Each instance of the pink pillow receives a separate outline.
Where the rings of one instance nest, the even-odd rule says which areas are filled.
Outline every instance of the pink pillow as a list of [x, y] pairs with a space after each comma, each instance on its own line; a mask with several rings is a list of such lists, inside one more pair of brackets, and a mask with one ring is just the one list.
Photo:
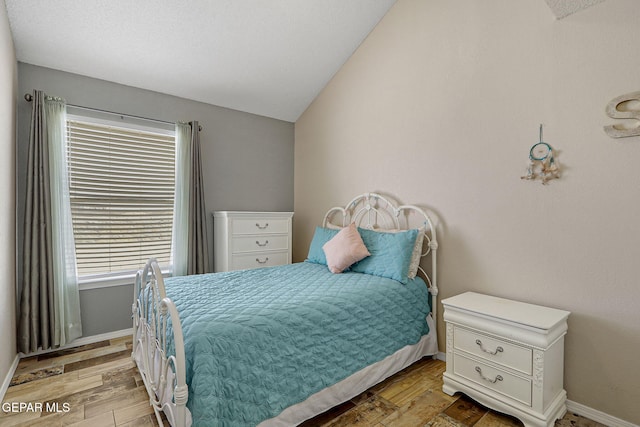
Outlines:
[[352, 223], [340, 231], [331, 239], [322, 246], [327, 260], [327, 265], [332, 273], [340, 273], [356, 262], [361, 260], [370, 255], [354, 223]]

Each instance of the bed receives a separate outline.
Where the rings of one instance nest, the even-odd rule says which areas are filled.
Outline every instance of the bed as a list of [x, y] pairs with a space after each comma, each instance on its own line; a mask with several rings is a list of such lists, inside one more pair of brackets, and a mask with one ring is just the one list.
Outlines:
[[[132, 352], [159, 422], [163, 413], [172, 426], [293, 426], [313, 417], [357, 395], [423, 357], [437, 355], [436, 313], [438, 289], [436, 283], [436, 232], [430, 216], [421, 208], [411, 205], [399, 205], [389, 197], [374, 193], [365, 193], [354, 198], [344, 207], [331, 208], [315, 231], [306, 261], [289, 265], [231, 272], [164, 278], [157, 263], [151, 259], [137, 275], [133, 303], [134, 335]], [[355, 252], [349, 247], [346, 262], [343, 245], [336, 251], [330, 249], [349, 234], [368, 255], [355, 263], [348, 259]], [[429, 275], [419, 264], [424, 257], [430, 258]], [[336, 268], [336, 261], [348, 264], [339, 274], [330, 270]]]

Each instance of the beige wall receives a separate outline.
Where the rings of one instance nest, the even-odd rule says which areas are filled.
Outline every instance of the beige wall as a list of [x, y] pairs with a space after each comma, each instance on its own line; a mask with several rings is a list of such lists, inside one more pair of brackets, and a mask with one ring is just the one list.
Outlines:
[[[637, 360], [640, 353], [640, 280], [637, 266], [640, 258], [640, 137], [612, 140], [601, 129], [612, 122], [604, 113], [605, 105], [616, 96], [640, 90], [640, 55], [635, 42], [640, 39], [640, 8], [635, 0], [606, 1], [558, 22], [544, 1], [476, 0], [400, 0], [295, 124], [295, 199], [294, 260], [305, 258], [312, 233], [327, 208], [346, 203], [359, 192], [374, 191], [389, 193], [405, 202], [426, 205], [438, 214], [440, 221], [439, 281], [442, 298], [470, 290], [571, 310], [566, 344], [565, 385], [570, 400], [640, 425], [640, 392]], [[547, 186], [519, 179], [525, 173], [530, 146], [538, 141], [538, 124], [544, 124], [544, 139], [557, 148], [564, 171], [562, 178]], [[443, 326], [440, 322], [440, 348], [444, 351]]]
[[0, 0], [0, 91], [1, 95], [0, 100], [0, 323], [3, 331], [0, 335], [0, 384], [4, 381], [17, 354], [16, 346], [15, 271], [15, 134], [17, 78], [15, 53], [4, 0]]

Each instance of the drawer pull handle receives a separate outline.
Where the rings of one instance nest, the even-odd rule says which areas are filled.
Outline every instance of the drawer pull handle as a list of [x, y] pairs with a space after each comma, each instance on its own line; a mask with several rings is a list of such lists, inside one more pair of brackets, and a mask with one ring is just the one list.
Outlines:
[[265, 223], [265, 224], [266, 225], [262, 226], [258, 223], [255, 224], [257, 228], [262, 230], [266, 229], [269, 225], [269, 223]]
[[259, 241], [256, 241], [256, 244], [261, 247], [267, 246], [269, 242], [267, 239], [263, 244], [259, 243]]
[[263, 260], [265, 261], [262, 261], [258, 258], [256, 258], [256, 262], [260, 263], [258, 264], [263, 264], [268, 263], [266, 262], [270, 259], [267, 257]]
[[495, 355], [500, 352], [502, 352], [505, 350], [500, 346], [498, 346], [494, 352], [490, 351], [484, 348], [481, 340], [479, 339], [478, 338], [475, 342], [481, 349], [483, 351], [491, 355]]
[[497, 375], [492, 381], [490, 378], [485, 377], [482, 373], [481, 368], [478, 366], [476, 366], [475, 369], [478, 373], [482, 379], [495, 384], [495, 383], [499, 381], [503, 381], [503, 377], [501, 375]]

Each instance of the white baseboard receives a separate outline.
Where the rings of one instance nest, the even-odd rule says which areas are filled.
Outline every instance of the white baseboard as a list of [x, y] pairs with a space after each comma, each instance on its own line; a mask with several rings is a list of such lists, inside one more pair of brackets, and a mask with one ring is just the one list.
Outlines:
[[6, 393], [16, 370], [19, 362], [20, 358], [19, 354], [16, 354], [11, 366], [4, 379], [1, 386], [0, 391], [0, 401], [3, 401]]
[[438, 352], [436, 356], [436, 359], [442, 361], [446, 362], [446, 353], [442, 352]]
[[53, 349], [41, 350], [31, 353], [27, 354], [19, 353], [21, 358], [39, 355], [81, 346], [84, 345], [91, 344], [102, 341], [122, 337], [128, 335], [132, 335], [133, 331], [133, 328], [126, 329], [85, 337], [81, 337], [68, 344], [64, 346]]
[[620, 419], [605, 413], [586, 406], [582, 404], [568, 400], [566, 401], [567, 411], [587, 418], [610, 427], [640, 427], [640, 426]]

